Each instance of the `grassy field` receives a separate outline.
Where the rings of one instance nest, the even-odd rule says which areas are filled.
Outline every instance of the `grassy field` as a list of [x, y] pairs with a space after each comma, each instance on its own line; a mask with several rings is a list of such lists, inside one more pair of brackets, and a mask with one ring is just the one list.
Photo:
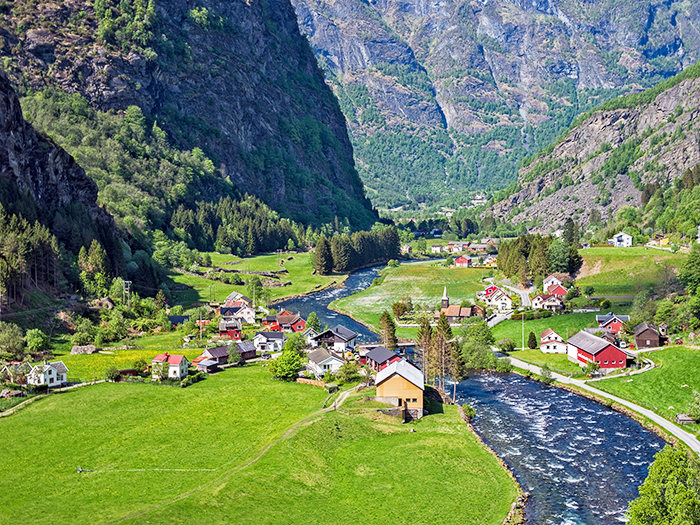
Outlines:
[[[243, 271], [277, 271], [282, 268], [278, 265], [278, 260], [292, 257], [291, 260], [284, 261], [284, 266], [287, 270], [288, 274], [281, 274], [281, 280], [292, 282], [289, 286], [269, 288], [271, 299], [278, 299], [308, 292], [318, 287], [326, 287], [334, 281], [339, 283], [344, 281], [347, 275], [343, 274], [327, 276], [312, 275], [312, 253], [304, 253], [280, 256], [276, 254], [264, 255], [242, 259], [234, 256], [215, 253], [210, 253], [214, 265], [219, 267], [236, 269]], [[246, 287], [230, 285], [200, 277], [192, 276], [172, 271], [169, 276], [169, 286], [184, 285], [188, 289], [173, 291], [175, 304], [182, 304], [186, 307], [198, 302], [209, 302], [210, 296], [210, 285], [214, 285], [213, 294], [214, 300], [221, 301], [234, 290], [246, 294]], [[226, 265], [225, 262], [239, 262], [240, 264]], [[243, 273], [241, 276], [244, 280], [248, 277]]]
[[664, 251], [641, 247], [625, 248], [603, 247], [595, 247], [579, 251], [584, 260], [584, 265], [581, 271], [581, 276], [576, 282], [582, 289], [586, 286], [592, 285], [595, 289], [595, 296], [631, 296], [658, 283], [662, 264], [676, 269], [681, 265], [686, 256], [680, 253], [674, 254]]
[[[526, 345], [530, 331], [534, 332], [539, 341], [539, 335], [548, 328], [552, 328], [566, 340], [571, 336], [586, 327], [592, 327], [597, 326], [595, 321], [596, 313], [581, 313], [577, 314], [572, 314], [556, 315], [549, 318], [532, 320], [524, 322], [524, 333], [525, 343]], [[514, 341], [519, 348], [522, 342], [522, 321], [512, 320], [506, 320], [496, 325], [493, 329], [493, 334], [497, 342], [507, 338]], [[615, 308], [614, 311], [621, 314], [627, 311], [623, 308]]]
[[[610, 393], [637, 403], [650, 409], [669, 420], [673, 420], [676, 413], [682, 413], [686, 412], [694, 391], [700, 391], [700, 349], [681, 347], [670, 347], [659, 351], [642, 353], [662, 366], [648, 372], [628, 378], [613, 378], [595, 383], [595, 387]], [[700, 425], [684, 425], [683, 428], [697, 433], [700, 432]]]
[[[331, 306], [377, 328], [380, 315], [385, 310], [391, 311], [391, 305], [407, 295], [411, 297], [414, 307], [420, 308], [439, 307], [445, 285], [452, 304], [459, 304], [466, 299], [473, 301], [477, 290], [483, 289], [484, 285], [482, 278], [488, 271], [484, 269], [466, 268], [449, 268], [427, 264], [407, 264], [394, 268], [389, 267], [382, 271], [383, 281], [380, 285], [374, 285], [362, 292], [334, 301]], [[398, 329], [397, 334], [402, 337], [415, 337], [416, 329]]]
[[[326, 395], [319, 387], [273, 381], [261, 365], [226, 371], [185, 389], [138, 384], [101, 384], [46, 398], [13, 416], [0, 420], [0, 523], [84, 523], [124, 521], [134, 523], [340, 524], [345, 523], [452, 523], [501, 524], [516, 494], [513, 482], [458, 418], [455, 406], [408, 426], [368, 416], [330, 413], [321, 418], [317, 411]], [[306, 423], [301, 421], [313, 413], [318, 414]], [[76, 473], [78, 466], [93, 472]]]
[[546, 354], [537, 349], [516, 350], [510, 354], [515, 358], [540, 366], [547, 365], [555, 372], [565, 375], [570, 375], [573, 377], [585, 377], [580, 366], [575, 364], [568, 360], [566, 354]]

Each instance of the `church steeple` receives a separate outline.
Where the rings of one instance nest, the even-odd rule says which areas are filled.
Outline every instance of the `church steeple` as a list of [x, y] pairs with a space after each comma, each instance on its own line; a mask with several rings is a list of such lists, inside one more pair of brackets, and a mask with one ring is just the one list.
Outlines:
[[445, 286], [443, 295], [441, 303], [441, 308], [444, 309], [448, 308], [449, 306], [449, 298], [447, 295], [446, 286]]

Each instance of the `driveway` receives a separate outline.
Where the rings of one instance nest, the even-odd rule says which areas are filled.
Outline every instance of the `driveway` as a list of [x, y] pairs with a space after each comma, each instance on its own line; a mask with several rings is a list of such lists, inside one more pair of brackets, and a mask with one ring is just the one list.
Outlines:
[[[673, 423], [653, 412], [636, 404], [605, 392], [595, 388], [582, 381], [570, 378], [553, 372], [551, 376], [561, 383], [573, 385], [593, 393], [604, 398], [609, 399], [638, 413], [643, 415], [664, 429], [684, 443], [697, 454], [700, 454], [700, 443], [696, 436], [682, 429]], [[519, 368], [529, 370], [537, 374], [541, 374], [541, 369], [537, 366], [526, 363], [516, 358], [510, 357], [512, 364]]]

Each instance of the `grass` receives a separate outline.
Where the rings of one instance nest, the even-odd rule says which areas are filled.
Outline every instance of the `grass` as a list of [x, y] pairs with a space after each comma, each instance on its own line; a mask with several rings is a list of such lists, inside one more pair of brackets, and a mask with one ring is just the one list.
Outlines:
[[595, 288], [594, 296], [631, 296], [658, 283], [662, 264], [676, 269], [681, 265], [686, 256], [680, 253], [674, 254], [664, 251], [641, 247], [626, 248], [604, 247], [595, 247], [579, 251], [585, 261], [581, 278], [577, 279], [576, 283], [581, 289], [590, 285]]
[[[291, 260], [284, 261], [284, 266], [289, 272], [280, 276], [282, 281], [290, 281], [292, 285], [280, 287], [269, 287], [271, 300], [276, 300], [295, 295], [307, 293], [315, 289], [328, 286], [334, 282], [343, 282], [347, 275], [343, 274], [324, 276], [313, 274], [312, 260], [313, 254], [306, 253], [278, 256], [277, 254], [263, 255], [242, 259], [234, 256], [215, 253], [210, 253], [214, 265], [220, 267], [248, 271], [277, 271], [282, 268], [278, 265], [278, 260], [291, 257]], [[175, 303], [188, 307], [195, 303], [204, 303], [210, 300], [210, 285], [214, 286], [213, 292], [215, 300], [221, 301], [234, 290], [246, 294], [246, 285], [238, 286], [226, 284], [201, 277], [192, 276], [172, 271], [169, 276], [171, 289], [177, 285], [187, 286], [187, 290], [175, 290], [173, 294]], [[235, 265], [225, 265], [224, 262], [241, 262]], [[245, 280], [248, 276], [242, 273], [241, 277]]]
[[[414, 307], [420, 308], [439, 307], [445, 285], [452, 304], [460, 304], [464, 299], [474, 300], [476, 291], [484, 288], [482, 278], [488, 271], [484, 269], [466, 268], [449, 268], [427, 264], [409, 264], [393, 268], [389, 267], [382, 271], [383, 282], [379, 285], [374, 285], [366, 290], [332, 302], [332, 307], [357, 319], [378, 328], [380, 314], [385, 310], [391, 311], [391, 305], [407, 295], [411, 297]], [[416, 329], [399, 328], [396, 333], [402, 337], [415, 337]]]
[[[700, 391], [700, 349], [684, 347], [669, 347], [659, 351], [642, 353], [662, 366], [644, 373], [627, 378], [614, 378], [594, 383], [596, 388], [629, 400], [646, 407], [673, 422], [676, 413], [686, 413], [694, 391]], [[696, 433], [700, 432], [700, 425], [684, 425], [683, 428]], [[685, 389], [682, 385], [689, 385]]]
[[[580, 313], [576, 314], [571, 314], [555, 315], [549, 318], [532, 320], [524, 322], [524, 330], [525, 344], [527, 344], [528, 336], [531, 331], [535, 333], [539, 341], [539, 335], [548, 328], [552, 328], [554, 330], [566, 340], [571, 336], [586, 327], [592, 327], [597, 326], [595, 321], [596, 313]], [[514, 341], [519, 348], [522, 343], [522, 321], [516, 320], [506, 320], [496, 325], [493, 329], [493, 334], [496, 340], [499, 341], [506, 338]], [[623, 313], [623, 308], [614, 308], [615, 313]]]
[[581, 377], [585, 376], [580, 366], [575, 364], [568, 360], [566, 354], [545, 354], [539, 349], [527, 349], [525, 350], [519, 350], [511, 353], [512, 357], [534, 364], [538, 366], [548, 365], [552, 371], [565, 375], [570, 375], [574, 377]]
[[[302, 425], [297, 422], [318, 410], [326, 394], [321, 388], [272, 380], [262, 365], [227, 370], [187, 389], [163, 388], [145, 384], [100, 384], [45, 398], [17, 414], [0, 421], [0, 523], [76, 523], [114, 521], [145, 523], [331, 524], [338, 523], [454, 523], [501, 524], [516, 496], [515, 485], [494, 459], [460, 420], [454, 405], [410, 425], [358, 415], [331, 413]], [[76, 473], [78, 465], [93, 472]], [[153, 469], [187, 469], [179, 472]]]

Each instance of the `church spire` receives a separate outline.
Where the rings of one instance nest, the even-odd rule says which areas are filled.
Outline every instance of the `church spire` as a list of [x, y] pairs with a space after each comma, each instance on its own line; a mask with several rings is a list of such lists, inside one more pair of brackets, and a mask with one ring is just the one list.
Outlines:
[[449, 306], [449, 298], [447, 294], [446, 287], [447, 286], [445, 286], [443, 295], [441, 303], [441, 308], [444, 309], [448, 308]]

